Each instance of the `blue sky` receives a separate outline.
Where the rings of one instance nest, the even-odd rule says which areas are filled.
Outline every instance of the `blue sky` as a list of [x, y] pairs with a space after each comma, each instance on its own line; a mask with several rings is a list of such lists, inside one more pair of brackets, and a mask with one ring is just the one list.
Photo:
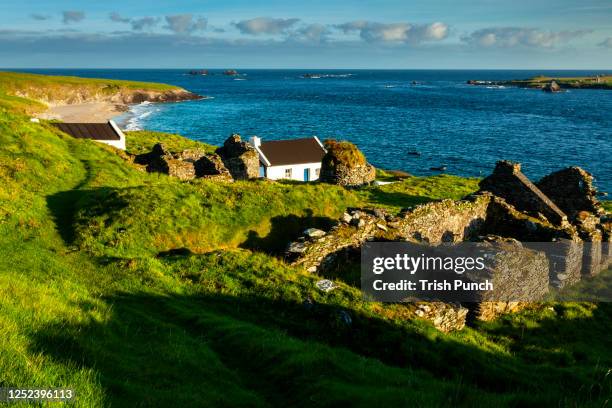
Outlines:
[[92, 2], [64, 0], [56, 1], [5, 1], [0, 16], [0, 67], [145, 68], [419, 68], [612, 69], [612, 1], [608, 0], [529, 0], [443, 0], [362, 0], [313, 0], [306, 2], [270, 0], [257, 2], [241, 0], [206, 1], [145, 1], [141, 0]]

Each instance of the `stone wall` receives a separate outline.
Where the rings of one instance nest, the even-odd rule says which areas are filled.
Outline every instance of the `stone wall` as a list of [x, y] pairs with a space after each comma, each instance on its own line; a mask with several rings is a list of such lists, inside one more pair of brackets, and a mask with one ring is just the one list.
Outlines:
[[533, 184], [521, 171], [521, 164], [506, 161], [499, 161], [492, 174], [481, 181], [480, 184], [481, 191], [488, 191], [499, 197], [504, 199], [518, 210], [529, 214], [537, 218], [543, 218], [556, 225], [563, 225], [567, 223], [567, 216], [559, 209], [557, 205]]
[[359, 186], [373, 182], [375, 180], [376, 174], [375, 168], [369, 164], [352, 166], [348, 166], [343, 164], [333, 165], [327, 165], [323, 164], [320, 171], [320, 181], [327, 183], [345, 186]]
[[371, 183], [375, 180], [376, 174], [375, 168], [366, 161], [365, 157], [354, 144], [345, 141], [339, 142], [333, 140], [329, 140], [324, 143], [327, 151], [322, 160], [319, 181], [327, 183], [352, 187]]
[[255, 148], [247, 142], [241, 140], [240, 134], [233, 134], [225, 141], [223, 146], [217, 149], [216, 152], [221, 158], [225, 166], [228, 170], [234, 180], [247, 180], [259, 177], [259, 169], [260, 165], [259, 156]]
[[549, 289], [549, 261], [545, 253], [529, 249], [516, 240], [493, 236], [487, 236], [484, 242], [478, 244], [485, 252], [489, 250], [496, 255], [488, 258], [486, 270], [482, 271], [469, 271], [464, 274], [469, 279], [473, 275], [473, 280], [481, 282], [485, 279], [492, 281], [494, 290], [478, 293], [478, 301], [471, 309], [475, 318], [487, 321], [493, 319], [502, 313], [510, 311], [517, 311], [529, 304], [530, 301], [539, 301], [545, 298]]
[[[561, 205], [572, 211], [580, 210], [569, 223], [562, 210], [520, 172], [520, 165], [500, 161], [493, 175], [483, 180], [480, 192], [460, 201], [445, 200], [434, 202], [408, 209], [396, 216], [379, 209], [349, 208], [330, 232], [319, 231], [315, 234], [309, 233], [290, 244], [286, 256], [288, 261], [312, 273], [323, 272], [347, 248], [358, 248], [367, 240], [409, 241], [430, 243], [471, 241], [489, 241], [493, 238], [515, 246], [515, 250], [508, 250], [489, 271], [494, 281], [495, 293], [483, 292], [481, 300], [464, 308], [442, 303], [423, 303], [414, 309], [415, 316], [429, 320], [442, 331], [463, 328], [468, 308], [476, 319], [491, 320], [500, 314], [519, 310], [530, 304], [516, 299], [543, 299], [550, 287], [563, 288], [578, 282], [583, 275], [592, 275], [607, 267], [612, 259], [612, 221], [600, 216], [594, 192], [590, 187], [576, 190], [576, 184], [572, 194], [588, 195], [572, 209], [561, 201]], [[548, 188], [561, 179], [577, 174], [585, 184], [589, 182], [582, 171], [575, 169], [550, 178], [543, 184]]]
[[413, 241], [434, 243], [445, 242], [458, 242], [478, 234], [486, 218], [488, 204], [491, 199], [490, 195], [482, 194], [463, 201], [444, 200], [418, 206], [397, 216], [393, 216], [380, 209], [348, 209], [339, 222], [327, 235], [315, 238], [302, 237], [288, 246], [287, 259], [296, 265], [303, 266], [308, 272], [316, 272], [321, 264], [343, 248], [360, 245], [367, 240], [373, 239]]
[[206, 151], [199, 149], [189, 149], [174, 153], [169, 152], [163, 144], [159, 143], [154, 145], [151, 152], [139, 155], [135, 157], [134, 162], [138, 164], [144, 165], [148, 172], [157, 172], [161, 173], [184, 180], [188, 180], [196, 178], [204, 178], [219, 181], [233, 181], [231, 175], [224, 165], [220, 157], [215, 154], [206, 153]]
[[569, 167], [546, 176], [536, 183], [537, 187], [545, 194], [566, 214], [572, 219], [577, 217], [580, 212], [584, 211], [595, 214], [601, 214], [603, 210], [596, 197], [596, 191], [593, 185], [593, 175], [578, 167]]
[[425, 204], [403, 212], [397, 222], [398, 236], [404, 240], [413, 240], [421, 242], [437, 243], [442, 242], [457, 242], [466, 240], [479, 235], [487, 216], [487, 210], [492, 196], [488, 194], [473, 195], [467, 199], [458, 201], [446, 200]]
[[422, 302], [417, 304], [413, 312], [416, 317], [430, 321], [437, 329], [443, 332], [450, 332], [463, 329], [465, 326], [469, 310], [466, 308], [458, 304], [451, 304], [440, 302]]
[[[193, 179], [195, 176], [195, 171], [193, 161], [189, 160], [185, 161], [178, 155], [174, 155], [167, 150], [163, 144], [156, 144], [150, 153], [141, 156], [140, 160], [147, 160], [146, 169], [149, 172], [157, 172], [166, 174], [184, 180]], [[191, 152], [186, 155], [192, 157], [196, 155], [196, 152]]]
[[196, 177], [219, 181], [225, 181], [229, 182], [233, 181], [231, 174], [225, 166], [221, 158], [216, 154], [206, 154], [198, 159], [194, 164]]
[[604, 270], [612, 266], [612, 221], [608, 220], [604, 220], [601, 225], [602, 235], [602, 248], [601, 269]]

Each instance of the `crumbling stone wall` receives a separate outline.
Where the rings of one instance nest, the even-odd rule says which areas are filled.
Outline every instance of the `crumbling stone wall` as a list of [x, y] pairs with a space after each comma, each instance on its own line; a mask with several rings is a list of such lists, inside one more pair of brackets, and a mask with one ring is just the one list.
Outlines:
[[576, 218], [580, 212], [585, 211], [594, 214], [600, 214], [604, 211], [596, 197], [596, 191], [593, 185], [593, 176], [589, 173], [579, 167], [569, 167], [553, 173], [544, 177], [535, 185], [547, 196], [571, 219]]
[[163, 144], [159, 143], [154, 145], [151, 152], [139, 155], [135, 157], [135, 163], [145, 165], [147, 172], [158, 172], [184, 180], [188, 180], [196, 178], [204, 178], [219, 181], [233, 181], [231, 175], [224, 165], [220, 157], [215, 154], [210, 154], [201, 149], [189, 149], [176, 153], [171, 153]]
[[612, 220], [605, 219], [601, 224], [602, 238], [602, 246], [601, 269], [606, 270], [607, 268], [612, 267]]
[[466, 200], [454, 201], [449, 199], [418, 206], [402, 213], [397, 221], [398, 236], [405, 241], [411, 239], [416, 241], [433, 243], [446, 242], [458, 242], [466, 240], [479, 235], [487, 216], [487, 209], [492, 198], [490, 194], [473, 195]]
[[[142, 159], [147, 160], [146, 166], [147, 172], [157, 172], [166, 174], [184, 180], [193, 179], [195, 176], [195, 171], [193, 161], [189, 160], [189, 161], [184, 160], [178, 156], [174, 155], [167, 150], [163, 144], [156, 144], [150, 153], [142, 157]], [[191, 157], [198, 153], [195, 152], [191, 152], [186, 155]]]
[[218, 181], [232, 182], [233, 178], [218, 154], [206, 154], [199, 158], [194, 164], [195, 173], [197, 178], [203, 178]]
[[240, 134], [233, 134], [224, 142], [223, 146], [217, 149], [216, 152], [221, 158], [225, 166], [232, 176], [234, 180], [247, 180], [259, 177], [259, 166], [260, 168], [259, 156], [255, 148], [247, 142], [241, 140]]
[[499, 197], [503, 198], [517, 209], [538, 218], [543, 218], [556, 225], [565, 225], [567, 222], [567, 216], [558, 208], [556, 204], [534, 185], [521, 171], [521, 164], [506, 161], [499, 161], [492, 174], [481, 181], [480, 184], [481, 191], [488, 191]]
[[417, 304], [413, 312], [415, 316], [429, 321], [439, 330], [446, 333], [463, 329], [465, 326], [469, 310], [459, 304], [452, 304], [440, 302], [422, 302]]
[[321, 264], [334, 254], [343, 248], [360, 245], [367, 240], [373, 239], [394, 240], [407, 240], [432, 243], [461, 241], [476, 235], [479, 231], [486, 217], [488, 204], [491, 199], [490, 195], [483, 194], [461, 201], [444, 200], [418, 206], [397, 216], [393, 216], [380, 209], [349, 209], [330, 233], [320, 238], [310, 239], [304, 237], [288, 246], [287, 258], [296, 265], [300, 265], [310, 272], [316, 272]]
[[472, 308], [475, 318], [487, 321], [493, 319], [502, 313], [518, 311], [528, 305], [530, 301], [538, 301], [544, 299], [549, 289], [549, 261], [545, 253], [529, 249], [516, 240], [494, 236], [487, 236], [483, 242], [478, 244], [485, 251], [489, 250], [496, 255], [488, 258], [486, 270], [480, 271], [466, 271], [465, 276], [469, 279], [481, 282], [486, 278], [492, 281], [494, 290], [477, 293], [477, 303]]
[[[593, 212], [599, 207], [589, 186], [581, 191], [588, 196], [577, 208], [581, 208], [570, 224], [562, 210], [520, 172], [520, 166], [507, 162], [499, 162], [493, 175], [482, 181], [480, 192], [461, 201], [443, 200], [408, 209], [397, 216], [391, 215], [380, 209], [349, 209], [329, 232], [320, 231], [300, 238], [289, 246], [286, 258], [294, 265], [298, 265], [312, 273], [323, 271], [345, 248], [358, 247], [368, 240], [402, 240], [433, 243], [462, 241], [467, 240], [488, 241], [492, 239], [514, 245], [515, 249], [504, 252], [498, 263], [488, 270], [494, 280], [495, 292], [484, 292], [478, 302], [467, 305], [474, 317], [488, 321], [503, 313], [516, 311], [527, 306], [529, 302], [517, 302], [512, 299], [543, 299], [550, 287], [562, 288], [578, 282], [582, 275], [592, 275], [608, 266], [612, 257], [611, 239], [612, 233], [612, 221]], [[432, 321], [436, 327], [446, 331], [464, 327], [467, 310], [443, 303], [431, 303], [424, 303], [413, 310], [414, 315]], [[559, 174], [578, 175], [584, 179], [584, 173], [577, 169]], [[546, 184], [550, 189], [559, 176], [548, 179]]]

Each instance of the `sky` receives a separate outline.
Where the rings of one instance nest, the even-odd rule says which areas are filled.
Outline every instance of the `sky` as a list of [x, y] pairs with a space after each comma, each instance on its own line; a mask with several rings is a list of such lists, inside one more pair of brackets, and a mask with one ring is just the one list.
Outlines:
[[307, 1], [275, 0], [256, 1], [248, 0], [181, 0], [167, 1], [141, 0], [92, 2], [67, 0], [31, 1], [1, 0], [0, 25], [0, 68], [191, 68], [420, 69], [612, 69], [612, 0], [311, 0]]

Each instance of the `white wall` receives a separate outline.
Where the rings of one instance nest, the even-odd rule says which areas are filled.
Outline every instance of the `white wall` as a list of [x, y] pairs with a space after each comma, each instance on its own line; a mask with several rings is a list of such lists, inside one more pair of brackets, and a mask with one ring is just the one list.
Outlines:
[[123, 150], [127, 149], [126, 148], [126, 144], [124, 136], [121, 140], [94, 140], [97, 142], [103, 143], [114, 147]]
[[310, 171], [310, 181], [318, 180], [318, 176], [316, 173], [316, 169], [321, 169], [321, 162], [317, 162], [315, 163], [299, 164], [293, 165], [271, 166], [266, 168], [266, 177], [273, 180], [286, 179], [285, 174], [285, 169], [290, 168], [292, 169], [292, 180], [304, 181], [304, 169], [309, 167]]
[[121, 131], [114, 121], [110, 120], [109, 121], [110, 126], [115, 130], [115, 131], [120, 138], [120, 140], [98, 140], [101, 142], [112, 146], [122, 150], [126, 150], [126, 138], [125, 134]]

